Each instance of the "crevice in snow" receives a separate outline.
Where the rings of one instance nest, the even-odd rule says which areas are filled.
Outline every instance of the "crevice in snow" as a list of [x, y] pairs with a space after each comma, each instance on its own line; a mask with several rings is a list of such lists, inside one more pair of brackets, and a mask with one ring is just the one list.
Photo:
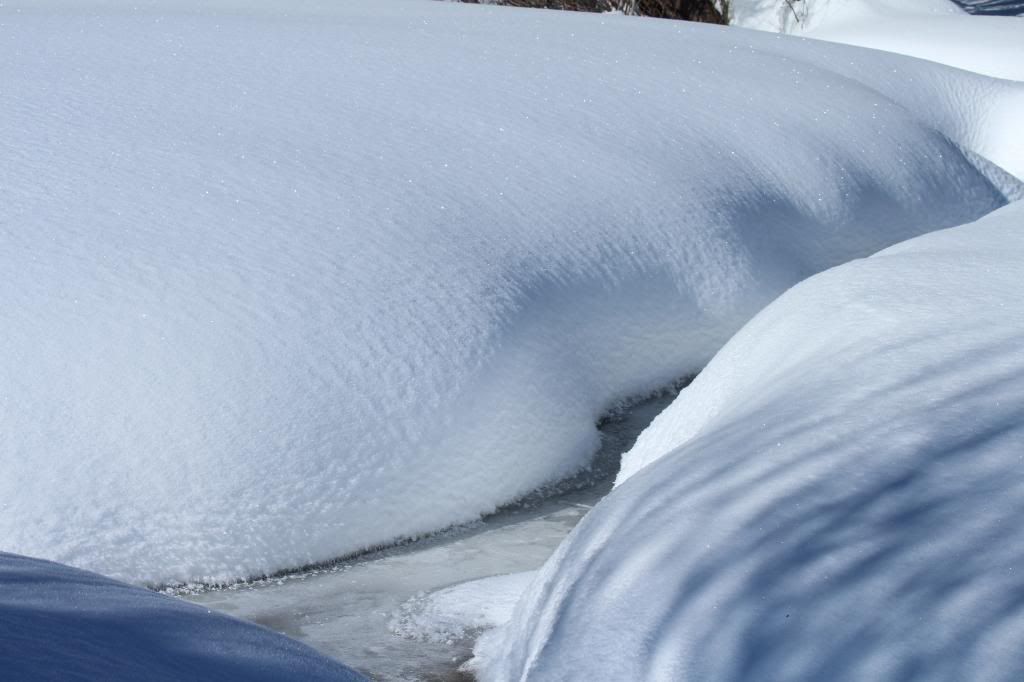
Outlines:
[[[620, 453], [630, 449], [639, 434], [676, 394], [674, 388], [602, 419], [602, 448], [595, 459], [609, 462], [604, 478], [590, 488], [578, 488], [491, 515], [473, 525], [353, 559], [329, 569], [248, 584], [237, 583], [228, 588], [180, 595], [204, 606], [250, 620], [300, 640], [365, 672], [376, 680], [448, 679], [470, 654], [479, 626], [504, 620], [512, 595], [507, 588], [497, 593], [491, 588], [508, 582], [494, 576], [533, 571], [541, 566], [564, 538], [610, 488]], [[458, 609], [457, 595], [476, 594], [473, 603]], [[487, 603], [491, 596], [502, 598], [505, 607], [498, 609]], [[396, 635], [411, 635], [413, 641]]]
[[[595, 500], [610, 491], [621, 464], [621, 456], [649, 423], [649, 419], [635, 420], [623, 430], [615, 427], [630, 420], [635, 409], [640, 408], [652, 418], [694, 380], [696, 373], [680, 378], [658, 389], [618, 400], [598, 419], [595, 426], [601, 433], [602, 445], [585, 466], [565, 478], [546, 484], [504, 505], [474, 521], [453, 525], [435, 532], [400, 539], [329, 560], [286, 569], [270, 574], [249, 576], [235, 581], [218, 583], [193, 582], [146, 585], [148, 589], [179, 597], [197, 595], [212, 591], [245, 589], [276, 584], [281, 585], [293, 580], [304, 580], [326, 574], [337, 573], [356, 564], [372, 562], [375, 558], [414, 551], [419, 544], [441, 542], [478, 531], [514, 513], [530, 510], [556, 498], [583, 491], [590, 491]], [[570, 500], [565, 504], [578, 504]]]

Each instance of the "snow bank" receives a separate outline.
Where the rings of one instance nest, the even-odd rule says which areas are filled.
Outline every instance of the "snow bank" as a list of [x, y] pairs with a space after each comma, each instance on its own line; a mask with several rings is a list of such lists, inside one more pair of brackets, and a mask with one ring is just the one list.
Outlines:
[[970, 16], [948, 0], [774, 0], [732, 0], [732, 24], [741, 27], [789, 33], [914, 56], [1001, 78], [1024, 80], [1024, 23], [1014, 16]]
[[584, 464], [599, 442], [593, 422], [613, 400], [651, 390], [701, 367], [735, 330], [781, 291], [809, 274], [928, 230], [965, 222], [1001, 205], [1018, 186], [977, 156], [990, 108], [1011, 89], [1008, 84], [881, 53], [686, 23], [415, 1], [187, 3], [6, 3], [0, 19], [0, 140], [0, 299], [0, 546], [134, 581], [220, 581], [315, 562], [470, 519]]
[[1018, 680], [1024, 678], [1024, 449], [1024, 299], [1020, 298], [1024, 240], [1024, 204], [1018, 203], [970, 225], [918, 238], [812, 278], [786, 293], [741, 330], [626, 455], [626, 479], [587, 516], [533, 581], [509, 626], [486, 637], [476, 648], [484, 679], [815, 680]]
[[299, 643], [265, 629], [169, 597], [55, 563], [0, 552], [0, 666], [4, 680], [105, 680], [110, 682], [212, 680], [363, 680], [362, 676]]
[[950, 0], [730, 0], [730, 23], [735, 26], [760, 30], [801, 33], [839, 24], [861, 23], [865, 25], [873, 24], [875, 28], [884, 28], [885, 23], [902, 20], [915, 21], [920, 25], [936, 19], [959, 18], [970, 18], [965, 12]]

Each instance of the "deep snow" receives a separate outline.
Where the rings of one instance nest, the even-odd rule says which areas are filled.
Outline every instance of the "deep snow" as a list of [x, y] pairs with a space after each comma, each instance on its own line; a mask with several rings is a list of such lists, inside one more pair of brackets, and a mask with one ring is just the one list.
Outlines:
[[[733, 26], [781, 32], [894, 52], [946, 64], [996, 77], [1024, 80], [1024, 22], [1013, 16], [971, 16], [949, 0], [768, 0], [731, 0]], [[1024, 10], [1024, 3], [1019, 3], [1018, 9]]]
[[[267, 626], [294, 638], [382, 682], [462, 679], [457, 670], [471, 655], [473, 643], [480, 630], [506, 621], [527, 580], [523, 573], [537, 570], [587, 511], [611, 489], [622, 454], [630, 448], [639, 434], [675, 396], [668, 391], [609, 416], [600, 423], [602, 446], [592, 466], [584, 473], [534, 494], [475, 523], [445, 531], [428, 538], [316, 568], [249, 583], [236, 583], [224, 589], [181, 588], [175, 593], [200, 605]], [[515, 571], [517, 578], [504, 575]]]
[[1019, 202], [969, 225], [920, 237], [808, 279], [779, 298], [744, 327], [645, 432], [625, 458], [621, 484], [589, 513], [534, 580], [509, 624], [478, 642], [476, 663], [485, 680], [645, 679], [674, 680], [828, 679], [833, 680], [1021, 680], [1024, 671], [1024, 406], [1024, 301], [1021, 290], [1024, 255], [1024, 203]]
[[617, 398], [642, 393], [701, 367], [740, 325], [785, 288], [814, 272], [928, 230], [968, 221], [1003, 204], [1018, 186], [964, 147], [1005, 165], [1011, 138], [990, 136], [992, 120], [1022, 94], [1017, 86], [891, 55], [761, 33], [662, 21], [415, 1], [339, 3], [7, 2], [0, 12], [0, 130], [5, 160], [0, 169], [0, 471], [0, 540], [5, 550], [49, 558], [133, 581], [228, 580], [316, 562], [468, 520], [583, 465], [598, 445], [594, 421]]
[[59, 564], [0, 552], [0, 678], [6, 681], [65, 682], [72, 680], [103, 680], [107, 682], [168, 681], [248, 681], [317, 680], [337, 682], [364, 680], [362, 676], [319, 654], [307, 646], [263, 628], [168, 597]]

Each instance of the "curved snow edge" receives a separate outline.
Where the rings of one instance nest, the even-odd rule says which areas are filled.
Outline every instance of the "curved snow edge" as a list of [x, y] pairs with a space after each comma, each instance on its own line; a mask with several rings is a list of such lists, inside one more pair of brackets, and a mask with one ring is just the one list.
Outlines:
[[274, 682], [289, 679], [358, 682], [365, 677], [297, 642], [259, 626], [216, 613], [180, 600], [56, 563], [0, 552], [0, 658], [5, 679], [38, 681], [78, 679], [107, 680], [111, 682], [203, 680], [240, 680]]
[[479, 640], [474, 666], [484, 680], [675, 679], [743, 680], [772, 678], [853, 680], [946, 679], [1018, 680], [1024, 673], [1024, 574], [1024, 479], [1020, 467], [1024, 425], [1024, 301], [1020, 296], [1020, 264], [1024, 258], [1024, 203], [1017, 202], [971, 224], [915, 238], [805, 280], [771, 304], [730, 340], [689, 388], [652, 424], [625, 459], [631, 476], [596, 506], [557, 551], [517, 605], [511, 623]]

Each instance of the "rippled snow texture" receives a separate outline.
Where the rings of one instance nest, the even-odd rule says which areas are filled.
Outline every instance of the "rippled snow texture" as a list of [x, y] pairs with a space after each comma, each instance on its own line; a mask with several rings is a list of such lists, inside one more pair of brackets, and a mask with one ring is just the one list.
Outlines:
[[794, 287], [746, 325], [642, 435], [625, 459], [619, 486], [588, 514], [532, 583], [509, 625], [478, 643], [476, 664], [485, 680], [754, 680], [1020, 680], [1024, 675], [1024, 466], [1024, 300], [1020, 296], [1024, 241], [1024, 203], [1019, 202], [970, 225], [924, 236], [823, 273]]
[[188, 3], [6, 3], [0, 19], [0, 145], [0, 330], [0, 541], [6, 550], [52, 559], [134, 581], [226, 580], [316, 562], [472, 518], [583, 465], [599, 443], [594, 421], [613, 401], [664, 385], [701, 367], [741, 324], [787, 287], [816, 271], [926, 231], [965, 222], [1003, 204], [1014, 183], [971, 153], [989, 110], [1011, 92], [1010, 85], [895, 56], [759, 33], [673, 22], [416, 1]]

